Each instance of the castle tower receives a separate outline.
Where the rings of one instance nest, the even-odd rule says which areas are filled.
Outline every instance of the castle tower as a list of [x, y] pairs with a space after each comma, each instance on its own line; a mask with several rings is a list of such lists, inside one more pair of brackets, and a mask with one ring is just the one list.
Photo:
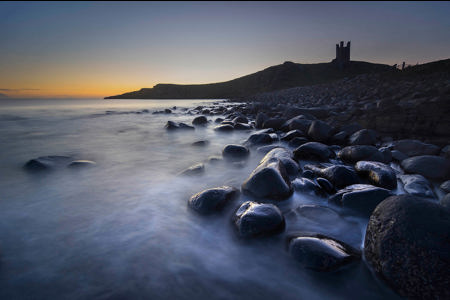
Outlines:
[[346, 46], [344, 46], [344, 41], [341, 41], [340, 44], [336, 44], [336, 57], [332, 62], [336, 63], [340, 68], [345, 68], [343, 67], [347, 66], [350, 61], [350, 47], [351, 43], [352, 42], [348, 41]]

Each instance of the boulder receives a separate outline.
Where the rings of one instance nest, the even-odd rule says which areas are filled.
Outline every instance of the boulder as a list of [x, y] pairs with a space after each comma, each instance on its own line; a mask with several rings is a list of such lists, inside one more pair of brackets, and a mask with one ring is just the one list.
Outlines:
[[204, 164], [202, 163], [198, 163], [178, 173], [179, 176], [185, 176], [200, 175], [204, 173], [205, 169]]
[[312, 122], [312, 120], [307, 119], [302, 115], [298, 116], [297, 116], [286, 121], [282, 128], [284, 129], [291, 130], [295, 130], [297, 129], [303, 131], [303, 132], [307, 132]]
[[268, 152], [261, 161], [260, 164], [263, 164], [267, 162], [279, 160], [283, 165], [288, 175], [292, 177], [296, 177], [297, 176], [299, 171], [300, 171], [300, 167], [297, 162], [292, 159], [292, 152], [286, 149], [281, 147], [277, 147]]
[[318, 177], [316, 180], [317, 182], [322, 188], [324, 190], [329, 194], [331, 194], [335, 192], [335, 191], [334, 187], [332, 183], [326, 179], [321, 177]]
[[302, 145], [310, 141], [307, 138], [303, 137], [296, 137], [289, 141], [288, 145], [293, 148], [297, 148]]
[[405, 154], [397, 150], [393, 150], [391, 151], [392, 157], [395, 161], [400, 162], [409, 157]]
[[370, 218], [367, 228], [364, 245], [365, 258], [375, 271], [390, 286], [403, 297], [414, 299], [450, 299], [450, 278], [449, 274], [450, 266], [450, 214], [448, 210], [436, 203], [417, 197], [409, 195], [399, 195], [390, 197], [377, 206]]
[[292, 185], [295, 191], [298, 192], [308, 194], [322, 195], [323, 193], [321, 186], [317, 184], [312, 180], [308, 178], [296, 178], [296, 179], [292, 181]]
[[299, 160], [304, 159], [308, 160], [327, 161], [334, 156], [334, 152], [329, 149], [329, 146], [318, 142], [308, 142], [295, 149], [293, 153], [295, 158], [295, 159]]
[[386, 157], [376, 147], [368, 145], [356, 145], [350, 146], [345, 147], [338, 153], [338, 157], [345, 162], [354, 164], [355, 163], [362, 160], [367, 161], [376, 161], [386, 163], [387, 161]]
[[208, 121], [206, 117], [207, 116], [198, 116], [194, 118], [192, 122], [193, 125], [203, 125], [208, 123]]
[[54, 169], [63, 167], [70, 163], [71, 159], [70, 157], [66, 156], [42, 156], [44, 157], [40, 157], [33, 159], [29, 160], [24, 166], [25, 169], [29, 171], [42, 171]]
[[313, 171], [317, 176], [322, 177], [326, 179], [332, 183], [332, 185], [338, 188], [342, 188], [351, 185], [359, 183], [359, 179], [355, 171], [351, 167], [340, 165], [334, 165], [329, 167], [321, 168], [311, 165], [305, 165], [305, 169]]
[[265, 122], [268, 118], [268, 116], [264, 113], [258, 113], [256, 117], [255, 123], [255, 127], [258, 128], [263, 128], [264, 121]]
[[311, 124], [308, 130], [308, 136], [309, 136], [314, 140], [320, 142], [327, 142], [332, 135], [333, 128], [331, 126], [324, 122], [319, 120], [314, 120]]
[[352, 134], [349, 138], [349, 144], [352, 145], [375, 145], [376, 141], [376, 132], [373, 130], [366, 129], [362, 129]]
[[388, 189], [395, 189], [397, 186], [397, 177], [395, 171], [389, 166], [380, 162], [366, 161], [360, 161], [355, 164], [355, 169], [359, 176], [367, 177], [370, 183], [376, 186], [382, 187]]
[[196, 129], [194, 127], [184, 123], [180, 122], [179, 124], [178, 122], [178, 128], [181, 129], [185, 129], [192, 130]]
[[401, 165], [403, 169], [406, 173], [416, 173], [432, 179], [447, 179], [450, 175], [450, 161], [440, 156], [424, 155], [422, 156], [417, 156], [411, 157], [402, 161]]
[[228, 186], [222, 186], [205, 190], [194, 195], [189, 199], [188, 204], [191, 208], [199, 212], [199, 213], [206, 214], [221, 210], [228, 202], [236, 198], [239, 194], [239, 192], [236, 188]]
[[216, 131], [224, 132], [228, 132], [234, 130], [234, 126], [230, 124], [220, 124], [222, 125], [215, 126], [214, 129]]
[[444, 182], [440, 185], [440, 190], [441, 188], [444, 192], [449, 193], [450, 193], [450, 180], [448, 180]]
[[306, 268], [316, 271], [330, 271], [335, 270], [342, 266], [347, 264], [359, 258], [355, 251], [343, 243], [328, 237], [320, 235], [314, 236], [301, 236], [292, 238], [289, 243], [289, 253]]
[[392, 148], [401, 152], [410, 157], [412, 156], [431, 155], [439, 155], [440, 151], [439, 147], [435, 145], [424, 143], [418, 140], [406, 139], [404, 140], [392, 141]]
[[262, 128], [272, 128], [275, 130], [280, 130], [283, 125], [286, 121], [286, 119], [282, 118], [270, 118], [266, 120], [265, 120], [263, 124]]
[[240, 236], [245, 238], [266, 235], [277, 233], [283, 230], [285, 225], [284, 217], [278, 207], [272, 204], [263, 204], [247, 201], [239, 207], [234, 216], [234, 222]]
[[222, 152], [223, 157], [229, 160], [236, 161], [237, 161], [245, 159], [249, 156], [250, 152], [248, 148], [241, 145], [232, 144], [225, 146]]
[[403, 187], [405, 191], [409, 194], [420, 197], [424, 197], [433, 198], [435, 197], [433, 191], [432, 187], [431, 187], [429, 182], [426, 178], [421, 175], [414, 174], [416, 175], [400, 175], [399, 177], [402, 182], [404, 186]]
[[242, 115], [240, 115], [236, 117], [231, 121], [236, 124], [239, 123], [247, 124], [248, 122], [248, 118]]
[[251, 130], [252, 128], [252, 126], [248, 124], [240, 123], [235, 123], [234, 128], [236, 130]]
[[342, 131], [346, 132], [348, 136], [349, 136], [362, 129], [362, 127], [357, 123], [353, 123], [351, 124], [345, 125], [340, 128], [340, 131]]
[[303, 137], [305, 136], [304, 132], [301, 131], [297, 129], [296, 129], [288, 132], [281, 137], [281, 140], [285, 141], [289, 141], [293, 139], [294, 138], [299, 137]]
[[273, 142], [272, 138], [269, 133], [255, 133], [251, 135], [250, 135], [246, 141], [244, 143], [245, 145], [250, 146], [262, 145], [266, 144], [270, 144]]
[[369, 216], [378, 204], [388, 197], [392, 195], [390, 191], [386, 189], [370, 185], [362, 184], [356, 184], [347, 187], [338, 191], [336, 194], [329, 198], [330, 202], [356, 211], [364, 215]]

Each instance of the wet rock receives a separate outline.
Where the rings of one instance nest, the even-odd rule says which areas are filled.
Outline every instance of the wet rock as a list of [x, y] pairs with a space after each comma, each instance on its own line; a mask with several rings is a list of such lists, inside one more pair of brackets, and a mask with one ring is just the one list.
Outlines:
[[289, 176], [293, 177], [297, 176], [300, 169], [300, 167], [297, 162], [292, 159], [292, 155], [291, 151], [281, 147], [277, 147], [268, 152], [265, 156], [261, 161], [260, 164], [269, 163], [270, 161], [274, 161], [278, 160], [283, 164], [284, 168]]
[[277, 233], [283, 230], [285, 225], [284, 217], [279, 209], [274, 204], [260, 204], [255, 202], [247, 201], [241, 205], [234, 215], [234, 222], [240, 236], [243, 237], [252, 237], [272, 234]]
[[238, 123], [237, 122], [234, 126], [234, 129], [237, 130], [248, 130], [252, 129], [252, 126], [248, 124]]
[[188, 204], [191, 208], [201, 213], [205, 214], [210, 213], [221, 210], [226, 204], [236, 198], [239, 194], [239, 192], [236, 188], [228, 186], [222, 186], [205, 190], [194, 195], [189, 199]]
[[265, 122], [268, 118], [268, 116], [264, 113], [258, 113], [256, 117], [255, 123], [255, 127], [258, 128], [263, 128], [264, 121]]
[[449, 287], [450, 281], [449, 273], [450, 265], [450, 214], [447, 209], [431, 201], [409, 195], [391, 196], [381, 203], [375, 210], [371, 216], [367, 227], [364, 247], [365, 257], [375, 271], [383, 279], [397, 292], [404, 297], [412, 299], [450, 299], [450, 291]]
[[175, 129], [179, 129], [179, 127], [177, 123], [172, 121], [167, 121], [166, 125], [165, 126], [166, 129], [171, 130]]
[[198, 163], [182, 171], [177, 175], [181, 176], [185, 176], [200, 175], [204, 173], [205, 169], [204, 164], [202, 163]]
[[193, 125], [203, 125], [208, 123], [208, 121], [206, 117], [207, 116], [199, 116], [195, 118], [194, 118], [192, 122]]
[[294, 138], [299, 137], [303, 137], [305, 136], [304, 132], [301, 131], [296, 129], [297, 130], [292, 130], [288, 132], [281, 137], [281, 140], [285, 141], [289, 141], [293, 139]]
[[375, 145], [376, 141], [376, 131], [367, 129], [363, 129], [356, 132], [349, 137], [349, 144], [352, 145]]
[[327, 142], [330, 138], [332, 135], [333, 128], [331, 126], [324, 122], [319, 120], [314, 120], [311, 124], [308, 130], [308, 136], [309, 136], [314, 140], [320, 142]]
[[303, 132], [307, 132], [312, 122], [312, 120], [306, 119], [303, 115], [299, 115], [301, 116], [298, 116], [288, 120], [283, 126], [283, 129], [292, 130], [300, 130]]
[[192, 130], [196, 129], [194, 127], [181, 122], [177, 124], [179, 125], [177, 126], [181, 129], [185, 129]]
[[384, 156], [384, 162], [386, 163], [390, 163], [392, 160], [392, 154], [389, 148], [387, 147], [382, 147], [380, 148], [379, 149], [380, 153]]
[[355, 123], [350, 124], [346, 125], [345, 125], [340, 128], [340, 131], [342, 131], [346, 132], [348, 136], [349, 136], [362, 129], [362, 128], [359, 124]]
[[412, 156], [431, 155], [439, 155], [440, 149], [438, 146], [424, 143], [418, 140], [405, 139], [405, 140], [392, 141], [392, 148], [401, 152], [410, 157]]
[[288, 144], [290, 147], [297, 148], [302, 145], [310, 141], [307, 138], [303, 137], [296, 137], [291, 140], [290, 140]]
[[292, 192], [291, 181], [283, 163], [278, 159], [270, 155], [272, 151], [279, 149], [278, 147], [270, 152], [263, 158], [259, 164], [242, 185], [242, 190], [256, 197], [263, 198], [284, 199], [290, 196]]
[[334, 187], [340, 188], [359, 183], [359, 179], [355, 171], [351, 167], [340, 165], [334, 165], [329, 167], [321, 168], [311, 165], [305, 165], [305, 169], [313, 171], [316, 175], [325, 178], [331, 182]]
[[317, 184], [312, 180], [308, 178], [296, 178], [296, 179], [292, 181], [292, 185], [295, 191], [297, 192], [309, 194], [322, 195], [322, 191], [321, 186]]
[[450, 180], [448, 180], [444, 182], [440, 185], [440, 189], [447, 193], [450, 193]]
[[221, 124], [223, 125], [219, 125], [215, 127], [214, 128], [215, 131], [226, 132], [228, 132], [234, 130], [234, 129], [233, 125], [229, 124]]
[[272, 129], [277, 130], [281, 129], [281, 128], [286, 121], [286, 119], [282, 118], [270, 118], [266, 120], [265, 120], [263, 124], [263, 128], [274, 128]]
[[338, 153], [338, 157], [345, 162], [350, 163], [355, 163], [359, 161], [374, 161], [386, 163], [386, 157], [376, 147], [368, 145], [356, 145], [350, 146], [345, 147]]
[[302, 173], [302, 177], [308, 178], [310, 179], [314, 179], [315, 177], [315, 175], [313, 171], [309, 170], [304, 170]]
[[289, 251], [292, 256], [306, 268], [317, 271], [330, 271], [335, 270], [342, 266], [347, 264], [359, 258], [354, 251], [351, 251], [349, 246], [344, 245], [343, 243], [327, 237], [319, 235], [317, 236], [302, 236], [291, 239], [289, 243]]
[[400, 162], [409, 157], [405, 154], [397, 150], [393, 150], [391, 151], [392, 157], [395, 161]]
[[251, 135], [250, 135], [246, 141], [243, 143], [247, 146], [254, 146], [259, 145], [270, 144], [273, 142], [272, 138], [269, 133], [255, 133]]
[[25, 169], [29, 171], [40, 171], [49, 170], [66, 166], [71, 160], [71, 158], [67, 156], [42, 156], [44, 157], [40, 157], [33, 159], [29, 160], [24, 166]]
[[202, 140], [194, 142], [190, 145], [197, 147], [201, 147], [209, 145], [210, 142], [207, 140]]
[[417, 156], [411, 157], [402, 161], [401, 165], [403, 169], [406, 173], [416, 173], [432, 179], [447, 179], [450, 175], [450, 161], [440, 156], [424, 155], [422, 156]]
[[295, 159], [299, 160], [303, 159], [310, 160], [327, 161], [334, 156], [334, 152], [331, 151], [327, 145], [317, 142], [309, 142], [302, 145], [293, 151]]
[[333, 184], [325, 178], [320, 177], [316, 179], [317, 182], [322, 188], [324, 190], [329, 194], [335, 193], [334, 192], [335, 190]]
[[169, 114], [173, 112], [169, 109], [165, 109], [164, 112], [164, 113]]
[[446, 194], [440, 201], [440, 204], [444, 207], [450, 209], [450, 193]]
[[215, 123], [220, 123], [225, 120], [222, 118], [216, 118], [214, 122]]
[[247, 124], [248, 122], [248, 118], [242, 115], [236, 117], [231, 121], [236, 124], [239, 123]]
[[232, 144], [225, 146], [222, 152], [223, 157], [227, 159], [228, 160], [236, 161], [245, 159], [249, 156], [250, 152], [248, 148], [241, 145]]
[[341, 206], [346, 207], [359, 212], [364, 215], [370, 215], [377, 205], [381, 202], [388, 197], [392, 195], [390, 191], [386, 189], [370, 185], [362, 184], [355, 184], [340, 190], [334, 195], [329, 199], [330, 202]]
[[358, 174], [363, 177], [367, 177], [370, 183], [376, 186], [382, 187], [388, 189], [395, 189], [397, 186], [397, 179], [395, 171], [389, 166], [380, 162], [366, 161], [360, 161], [355, 164], [355, 169]]
[[348, 135], [345, 131], [341, 131], [332, 136], [331, 141], [332, 142], [339, 145], [345, 145], [347, 141]]
[[421, 175], [400, 175], [399, 177], [402, 182], [404, 186], [404, 190], [409, 194], [420, 197], [423, 197], [434, 198], [434, 194], [429, 182], [426, 178]]
[[257, 148], [257, 152], [259, 153], [266, 154], [272, 150], [276, 148], [280, 147], [280, 145], [265, 145], [267, 146], [262, 146]]
[[75, 160], [71, 162], [70, 162], [68, 166], [70, 168], [81, 168], [92, 167], [96, 165], [97, 164], [93, 161], [87, 160]]

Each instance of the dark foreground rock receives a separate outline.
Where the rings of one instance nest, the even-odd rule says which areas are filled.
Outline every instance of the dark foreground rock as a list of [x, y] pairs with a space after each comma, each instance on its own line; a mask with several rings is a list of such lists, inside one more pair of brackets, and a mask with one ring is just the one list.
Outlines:
[[403, 187], [405, 191], [409, 194], [420, 197], [433, 198], [434, 198], [434, 193], [432, 188], [429, 182], [426, 178], [421, 175], [414, 174], [416, 175], [400, 175], [399, 177], [402, 182], [404, 186]]
[[343, 243], [328, 237], [320, 235], [314, 236], [301, 236], [292, 238], [289, 243], [289, 250], [290, 254], [306, 268], [317, 271], [332, 271], [357, 259], [360, 257], [348, 246]]
[[327, 161], [334, 156], [334, 152], [326, 145], [318, 142], [310, 142], [303, 144], [293, 151], [295, 159], [299, 160], [304, 159], [308, 160]]
[[395, 171], [389, 166], [385, 164], [378, 162], [364, 161], [360, 161], [355, 165], [355, 169], [359, 175], [363, 176], [368, 178], [370, 183], [374, 185], [388, 189], [395, 189], [397, 186], [397, 177]]
[[352, 134], [349, 138], [349, 144], [352, 145], [375, 145], [376, 141], [376, 132], [373, 130], [366, 129], [362, 129]]
[[386, 163], [389, 162], [387, 157], [374, 146], [366, 145], [357, 145], [353, 146], [348, 146], [344, 148], [338, 153], [338, 157], [345, 162], [350, 163], [355, 163], [362, 160], [367, 161], [374, 161]]
[[350, 185], [359, 184], [359, 179], [355, 171], [351, 167], [340, 165], [336, 165], [328, 167], [322, 168], [317, 167], [312, 165], [305, 165], [305, 169], [313, 171], [316, 175], [322, 177], [326, 179], [332, 183], [334, 187], [338, 188], [342, 188]]
[[228, 202], [236, 198], [239, 194], [239, 192], [236, 188], [228, 186], [220, 186], [222, 187], [213, 188], [205, 190], [194, 195], [189, 199], [188, 204], [191, 208], [199, 212], [199, 213], [206, 214], [221, 210]]
[[234, 218], [234, 222], [240, 236], [243, 237], [252, 237], [272, 234], [277, 233], [284, 229], [285, 223], [284, 218], [280, 210], [274, 204], [261, 204], [254, 202], [248, 201], [243, 203], [236, 212]]
[[449, 274], [450, 266], [450, 211], [436, 203], [409, 195], [391, 196], [376, 207], [370, 218], [367, 228], [364, 246], [365, 257], [372, 266], [377, 274], [402, 296], [413, 299], [450, 299], [450, 278]]
[[250, 152], [248, 148], [241, 145], [232, 144], [225, 146], [222, 152], [223, 157], [228, 160], [235, 161], [239, 161], [245, 159], [249, 156]]
[[29, 171], [41, 171], [50, 170], [61, 167], [66, 166], [71, 160], [71, 158], [67, 156], [42, 156], [44, 157], [40, 157], [33, 159], [29, 160], [24, 166], [25, 169]]
[[401, 163], [402, 168], [404, 169], [406, 173], [416, 173], [432, 179], [447, 179], [450, 175], [450, 160], [440, 156], [424, 155], [422, 156], [416, 156], [405, 159]]
[[314, 140], [318, 142], [327, 142], [330, 138], [332, 135], [333, 128], [325, 122], [318, 120], [314, 120], [311, 124], [308, 130], [308, 136], [309, 136]]
[[192, 122], [193, 125], [203, 125], [208, 123], [208, 121], [206, 117], [207, 116], [197, 116], [199, 117], [195, 117]]

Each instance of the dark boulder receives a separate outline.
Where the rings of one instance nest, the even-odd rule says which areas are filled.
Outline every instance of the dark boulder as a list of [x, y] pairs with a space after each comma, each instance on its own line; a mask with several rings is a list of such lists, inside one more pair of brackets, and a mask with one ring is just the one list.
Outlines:
[[195, 118], [194, 118], [192, 122], [193, 125], [203, 125], [208, 123], [208, 121], [206, 117], [207, 116], [199, 116]]
[[418, 140], [405, 139], [405, 140], [392, 141], [392, 147], [393, 149], [401, 152], [410, 157], [412, 156], [429, 155], [439, 155], [440, 151], [439, 147], [435, 145], [424, 143]]
[[406, 173], [416, 173], [432, 179], [447, 179], [450, 175], [450, 161], [440, 156], [424, 155], [422, 156], [417, 156], [411, 157], [402, 161], [401, 165], [403, 169]]
[[190, 145], [197, 147], [201, 147], [209, 145], [210, 142], [206, 140], [202, 140], [194, 142]]
[[386, 157], [376, 147], [368, 145], [356, 145], [350, 146], [345, 147], [338, 153], [338, 157], [345, 162], [350, 163], [355, 163], [362, 160], [367, 161], [376, 161], [386, 163], [387, 161]]
[[421, 175], [420, 175], [414, 174], [416, 175], [400, 175], [399, 177], [402, 182], [404, 186], [403, 187], [405, 191], [409, 194], [420, 197], [433, 198], [435, 197], [433, 191], [432, 187], [431, 187], [429, 182], [426, 178]]
[[332, 183], [326, 179], [321, 177], [318, 177], [316, 180], [317, 182], [322, 188], [324, 190], [329, 194], [331, 194], [335, 192], [335, 189]]
[[334, 165], [329, 167], [321, 168], [316, 166], [310, 165], [305, 165], [305, 169], [313, 171], [316, 175], [324, 178], [331, 182], [335, 187], [340, 188], [359, 183], [359, 179], [355, 171], [351, 167], [340, 165]]
[[348, 135], [345, 131], [341, 131], [332, 136], [331, 141], [333, 143], [339, 145], [345, 145], [347, 142]]
[[40, 157], [33, 159], [29, 160], [24, 166], [25, 169], [29, 171], [40, 171], [49, 170], [57, 168], [63, 167], [70, 163], [71, 159], [70, 157], [66, 156], [42, 156], [44, 157]]
[[177, 123], [172, 121], [167, 121], [166, 125], [165, 126], [166, 129], [170, 130], [179, 129], [179, 127]]
[[236, 130], [248, 130], [252, 129], [252, 126], [248, 124], [240, 123], [235, 123], [234, 128]]
[[241, 145], [232, 144], [225, 146], [222, 152], [223, 157], [229, 160], [235, 161], [240, 160], [246, 159], [249, 156], [250, 152], [248, 148]]
[[308, 130], [308, 136], [309, 136], [314, 140], [320, 142], [327, 142], [330, 138], [332, 135], [333, 129], [331, 126], [324, 122], [319, 120], [314, 120], [311, 124]]
[[236, 188], [228, 186], [220, 186], [222, 187], [213, 188], [205, 190], [194, 195], [189, 199], [188, 204], [191, 208], [201, 213], [205, 214], [210, 213], [221, 210], [228, 202], [236, 198], [239, 194], [239, 192]]
[[342, 126], [340, 129], [340, 131], [342, 131], [346, 132], [348, 136], [349, 136], [362, 129], [362, 128], [359, 124], [355, 123], [353, 123], [351, 124]]
[[368, 178], [369, 182], [374, 185], [388, 189], [395, 189], [397, 186], [397, 177], [395, 171], [389, 166], [380, 162], [366, 161], [360, 161], [355, 164], [355, 169], [358, 175]]
[[258, 128], [263, 128], [264, 121], [265, 122], [268, 118], [268, 116], [264, 113], [258, 113], [256, 117], [255, 123], [255, 127]]
[[247, 124], [248, 122], [248, 118], [242, 115], [240, 115], [236, 117], [231, 121], [236, 124], [239, 123]]
[[241, 205], [234, 215], [234, 222], [240, 236], [243, 237], [251, 237], [267, 235], [277, 233], [283, 230], [285, 225], [284, 217], [279, 209], [274, 204], [264, 204], [248, 201]]
[[312, 122], [313, 121], [304, 117], [306, 116], [301, 115], [290, 119], [286, 121], [282, 128], [282, 129], [289, 130], [296, 130], [296, 129], [300, 130], [304, 132], [307, 132]]
[[393, 160], [398, 161], [396, 162], [400, 162], [409, 157], [405, 154], [397, 150], [392, 150], [391, 152]]
[[375, 145], [376, 141], [376, 133], [374, 130], [366, 129], [362, 129], [352, 134], [349, 138], [349, 144], [352, 145]]
[[327, 161], [334, 156], [334, 152], [329, 149], [329, 146], [318, 142], [308, 142], [295, 149], [293, 153], [295, 158], [295, 159], [299, 160], [303, 159], [310, 160]]
[[179, 123], [178, 124], [179, 129], [185, 129], [192, 130], [196, 129], [194, 127], [184, 123], [181, 122]]
[[300, 171], [300, 167], [296, 161], [292, 159], [292, 152], [286, 149], [281, 147], [277, 147], [268, 152], [265, 156], [261, 161], [260, 164], [266, 163], [266, 162], [279, 160], [283, 165], [288, 175], [292, 177], [296, 177], [297, 176], [299, 171]]
[[272, 138], [269, 133], [255, 133], [251, 135], [250, 135], [246, 141], [243, 143], [247, 146], [254, 146], [259, 145], [270, 144], [273, 142]]
[[303, 137], [296, 137], [291, 140], [290, 140], [288, 144], [290, 147], [297, 148], [302, 145], [309, 142], [309, 140], [307, 138]]
[[230, 124], [221, 124], [223, 125], [219, 125], [215, 127], [214, 128], [215, 131], [226, 132], [228, 132], [234, 130], [234, 126]]
[[282, 129], [281, 128], [286, 121], [286, 119], [282, 118], [270, 118], [266, 120], [265, 120], [262, 127], [265, 128], [272, 128], [276, 130]]
[[301, 193], [307, 194], [322, 195], [323, 193], [321, 186], [317, 184], [312, 180], [308, 178], [296, 178], [296, 179], [292, 181], [292, 185], [295, 191]]
[[304, 132], [301, 131], [297, 129], [296, 130], [292, 130], [283, 135], [281, 138], [282, 141], [289, 141], [293, 139], [294, 138], [299, 137], [303, 137], [305, 136]]
[[436, 203], [410, 195], [391, 196], [376, 207], [370, 218], [366, 232], [364, 247], [365, 258], [371, 265], [375, 271], [383, 279], [397, 292], [404, 297], [412, 299], [450, 299], [450, 278], [449, 274], [450, 266], [450, 214], [448, 210]]

